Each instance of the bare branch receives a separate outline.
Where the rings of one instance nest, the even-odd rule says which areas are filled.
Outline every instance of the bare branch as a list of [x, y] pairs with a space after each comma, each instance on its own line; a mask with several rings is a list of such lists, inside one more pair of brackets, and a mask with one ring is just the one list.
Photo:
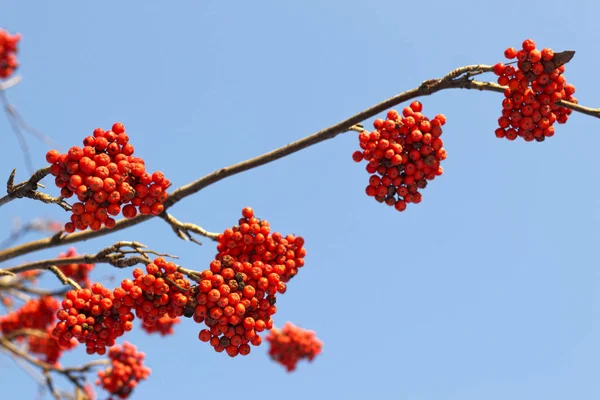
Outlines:
[[0, 82], [0, 91], [4, 91], [18, 84], [22, 81], [22, 77], [18, 75], [14, 75], [6, 81]]
[[177, 270], [179, 272], [187, 276], [191, 279], [197, 282], [199, 282], [202, 280], [201, 273], [197, 271], [192, 270], [179, 266]]
[[63, 285], [69, 285], [73, 287], [75, 289], [81, 289], [81, 286], [76, 282], [72, 279], [67, 277], [57, 266], [53, 265], [47, 268], [47, 269], [55, 274], [59, 280]]
[[199, 226], [191, 223], [184, 223], [178, 220], [170, 214], [166, 212], [164, 212], [158, 216], [166, 221], [170, 225], [177, 236], [186, 241], [191, 241], [199, 245], [203, 244], [193, 237], [190, 233], [195, 233], [203, 236], [208, 238], [212, 240], [216, 240], [218, 233], [210, 232]]
[[[74, 287], [79, 288], [78, 284], [65, 276], [56, 266], [63, 265], [84, 263], [88, 264], [97, 263], [107, 263], [118, 268], [126, 268], [141, 263], [146, 265], [152, 262], [148, 254], [164, 257], [176, 258], [177, 257], [164, 253], [160, 253], [147, 248], [144, 244], [138, 242], [128, 241], [121, 241], [94, 254], [79, 255], [71, 257], [47, 259], [24, 264], [0, 270], [0, 274], [15, 274], [38, 269], [48, 270], [54, 273], [63, 284], [68, 284]], [[140, 254], [137, 256], [126, 257], [130, 254]]]
[[19, 217], [13, 220], [13, 229], [9, 236], [0, 244], [0, 248], [3, 248], [16, 241], [24, 235], [30, 232], [56, 232], [61, 230], [62, 224], [59, 223], [50, 219], [36, 218], [24, 224], [21, 224]]
[[[164, 204], [166, 210], [186, 197], [191, 195], [214, 183], [247, 170], [261, 166], [289, 155], [349, 131], [355, 131], [359, 123], [399, 104], [423, 96], [427, 96], [445, 89], [463, 89], [498, 92], [502, 93], [507, 89], [493, 82], [482, 82], [471, 79], [476, 75], [494, 70], [492, 65], [471, 65], [452, 70], [442, 78], [427, 80], [417, 87], [406, 91], [381, 102], [338, 123], [297, 141], [251, 159], [219, 169], [195, 181], [181, 187], [172, 192]], [[88, 230], [63, 236], [59, 235], [27, 243], [0, 251], [0, 262], [31, 252], [86, 240], [112, 233], [146, 221], [154, 216], [148, 215], [139, 215], [134, 218], [119, 220], [112, 229], [103, 228], [97, 231]], [[562, 100], [556, 104], [577, 112], [600, 118], [600, 109], [593, 109]]]
[[83, 382], [86, 378], [83, 374], [89, 371], [94, 367], [108, 365], [110, 362], [106, 359], [95, 360], [78, 367], [62, 368], [44, 362], [35, 358], [25, 351], [14, 345], [10, 340], [5, 337], [0, 336], [0, 346], [14, 357], [25, 361], [32, 365], [41, 369], [48, 380], [49, 372], [53, 372], [61, 374], [77, 387], [84, 391]]
[[54, 197], [37, 191], [39, 185], [39, 181], [45, 177], [50, 173], [50, 166], [39, 170], [32, 174], [29, 180], [23, 182], [16, 185], [14, 185], [14, 180], [16, 172], [16, 168], [12, 171], [7, 182], [7, 193], [4, 197], [0, 198], [0, 206], [1, 206], [15, 199], [26, 197], [46, 203], [52, 203], [57, 204], [62, 207], [65, 211], [70, 211], [71, 207], [62, 197]]

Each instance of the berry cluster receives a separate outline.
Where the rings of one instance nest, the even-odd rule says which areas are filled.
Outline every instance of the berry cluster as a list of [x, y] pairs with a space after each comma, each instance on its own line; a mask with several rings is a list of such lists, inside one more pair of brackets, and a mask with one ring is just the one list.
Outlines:
[[124, 279], [121, 283], [121, 287], [113, 290], [118, 301], [118, 306], [122, 309], [135, 309], [135, 314], [149, 330], [162, 330], [155, 326], [162, 317], [176, 318], [185, 314], [192, 315], [194, 309], [189, 307], [190, 298], [194, 297], [191, 285], [177, 269], [177, 265], [158, 256], [153, 262], [146, 265], [146, 274], [140, 267], [133, 270], [134, 280]]
[[77, 346], [77, 342], [73, 339], [66, 341], [62, 341], [62, 345], [52, 334], [53, 328], [47, 327], [43, 335], [28, 335], [27, 340], [28, 348], [31, 353], [38, 354], [44, 356], [42, 360], [49, 364], [56, 365], [60, 357], [65, 350], [69, 350], [74, 348]]
[[569, 60], [569, 52], [555, 54], [551, 48], [537, 49], [534, 40], [528, 39], [522, 43], [522, 50], [518, 51], [514, 48], [507, 48], [503, 54], [509, 59], [517, 59], [517, 68], [499, 63], [494, 66], [494, 73], [499, 76], [498, 83], [503, 86], [509, 86], [505, 91], [505, 98], [502, 103], [502, 117], [498, 119], [499, 128], [495, 130], [496, 137], [511, 140], [521, 137], [526, 141], [530, 142], [534, 140], [540, 142], [555, 134], [554, 122], [565, 123], [572, 111], [555, 103], [561, 100], [577, 103], [577, 99], [572, 96], [575, 91], [575, 87], [567, 83], [563, 74], [565, 70], [564, 64]]
[[[115, 289], [114, 293], [119, 309], [134, 309], [136, 315], [146, 327], [154, 327], [163, 316], [174, 318], [184, 315], [185, 310], [192, 295], [191, 285], [177, 269], [176, 264], [166, 261], [163, 257], [158, 257], [153, 262], [146, 265], [146, 274], [141, 268], [136, 268], [133, 272], [134, 280], [128, 279], [123, 280], [120, 287]], [[191, 315], [194, 309], [186, 312]]]
[[91, 136], [86, 137], [83, 141], [84, 147], [74, 146], [64, 155], [55, 150], [50, 150], [46, 155], [46, 160], [52, 165], [50, 171], [55, 177], [55, 185], [61, 189], [61, 197], [68, 198], [75, 194], [79, 202], [73, 204], [71, 222], [66, 223], [64, 228], [68, 233], [89, 228], [96, 231], [103, 226], [113, 228], [116, 221], [110, 216], [117, 216], [121, 211], [126, 218], [134, 218], [137, 213], [159, 215], [164, 209], [163, 203], [167, 198], [166, 190], [172, 183], [165, 178], [163, 173], [158, 171], [151, 174], [146, 171], [144, 160], [133, 156], [134, 148], [129, 142], [129, 138], [122, 123], [115, 123], [109, 132], [97, 127]]
[[122, 399], [128, 398], [139, 382], [147, 378], [150, 374], [151, 370], [147, 367], [143, 365], [145, 354], [137, 351], [135, 346], [125, 341], [122, 346], [118, 345], [111, 347], [108, 354], [111, 364], [106, 370], [98, 371], [98, 378], [95, 384], [99, 385], [113, 396]]
[[[89, 288], [92, 284], [88, 276], [96, 264], [81, 263], [77, 264], [73, 263], [73, 264], [62, 265], [58, 267], [67, 277], [71, 278], [81, 285]], [[59, 258], [68, 258], [77, 256], [77, 253], [74, 248], [69, 248], [67, 252], [59, 254]]]
[[199, 323], [204, 322], [208, 328], [199, 331], [199, 339], [204, 342], [209, 342], [217, 352], [225, 351], [231, 357], [250, 354], [250, 345], [259, 346], [263, 340], [257, 333], [272, 329], [273, 325], [272, 315], [276, 313], [276, 293], [285, 293], [287, 288], [286, 284], [304, 264], [305, 251], [303, 238], [290, 235], [284, 237], [278, 233], [271, 233], [269, 222], [254, 217], [254, 212], [249, 206], [242, 210], [243, 216], [235, 227], [226, 229], [218, 238], [218, 253], [210, 265], [210, 269], [202, 272], [197, 293], [194, 320]]
[[0, 29], [0, 79], [7, 79], [19, 66], [16, 55], [17, 51], [18, 51], [17, 46], [21, 38], [20, 34], [11, 35], [5, 29]]
[[287, 322], [281, 331], [275, 328], [270, 333], [265, 339], [270, 343], [269, 355], [273, 360], [281, 364], [286, 368], [288, 372], [295, 371], [297, 362], [303, 359], [307, 359], [311, 362], [317, 355], [321, 353], [323, 343], [317, 339], [314, 331], [306, 330], [296, 326], [289, 322]]
[[365, 130], [359, 133], [359, 144], [362, 151], [355, 151], [352, 156], [355, 162], [360, 162], [364, 159], [368, 162], [366, 169], [371, 176], [365, 193], [381, 203], [383, 202], [399, 211], [404, 211], [409, 203], [420, 203], [423, 198], [419, 190], [425, 188], [428, 182], [444, 172], [439, 163], [447, 157], [441, 137], [442, 127], [446, 121], [446, 117], [442, 114], [438, 114], [431, 121], [421, 113], [423, 107], [420, 102], [415, 101], [402, 110], [402, 118], [396, 110], [390, 110], [387, 114], [387, 120], [375, 119], [374, 124], [375, 131], [369, 132]]
[[60, 307], [59, 301], [53, 297], [49, 296], [41, 296], [40, 298], [28, 300], [23, 306], [11, 313], [0, 317], [0, 331], [5, 335], [9, 334], [14, 331], [25, 328], [29, 329], [44, 330], [54, 322], [56, 312]]
[[115, 296], [111, 290], [105, 288], [99, 283], [95, 283], [89, 288], [68, 291], [66, 297], [62, 302], [62, 308], [56, 314], [59, 321], [54, 328], [52, 334], [58, 339], [60, 344], [67, 342], [74, 338], [80, 343], [85, 343], [87, 354], [97, 354], [102, 355], [106, 353], [106, 348], [115, 345], [115, 339], [132, 329], [134, 316], [129, 307], [115, 307]]
[[55, 321], [55, 313], [60, 307], [59, 301], [50, 296], [41, 296], [40, 298], [27, 301], [22, 307], [7, 315], [0, 317], [0, 331], [5, 336], [22, 329], [30, 329], [37, 330], [37, 333], [27, 334], [27, 342], [28, 348], [31, 353], [43, 356], [41, 359], [47, 363], [52, 364], [56, 364], [63, 351], [71, 349], [76, 346], [76, 342], [69, 340], [62, 340], [61, 343], [50, 334], [52, 330], [50, 327]]
[[150, 334], [154, 333], [158, 333], [162, 336], [170, 335], [174, 333], [174, 326], [181, 322], [181, 318], [177, 317], [172, 319], [169, 315], [164, 315], [158, 319], [154, 325], [149, 325], [142, 323], [141, 328], [146, 332]]

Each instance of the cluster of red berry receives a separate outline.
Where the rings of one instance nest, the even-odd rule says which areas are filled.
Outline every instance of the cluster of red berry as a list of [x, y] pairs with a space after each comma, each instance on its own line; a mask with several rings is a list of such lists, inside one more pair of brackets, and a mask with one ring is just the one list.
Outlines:
[[321, 353], [323, 344], [320, 340], [318, 340], [314, 331], [302, 329], [287, 321], [282, 330], [274, 328], [266, 338], [270, 344], [269, 355], [275, 361], [281, 364], [286, 368], [288, 372], [294, 371], [298, 362], [303, 359], [307, 359], [311, 362], [317, 355]]
[[419, 190], [425, 188], [428, 182], [443, 173], [443, 169], [439, 163], [447, 157], [441, 137], [442, 127], [446, 121], [446, 117], [442, 114], [438, 114], [431, 121], [421, 113], [423, 107], [420, 102], [415, 101], [402, 110], [402, 118], [396, 110], [390, 110], [387, 114], [387, 120], [375, 119], [374, 124], [375, 131], [369, 132], [365, 130], [359, 133], [359, 144], [362, 151], [353, 152], [353, 160], [360, 163], [364, 158], [368, 163], [365, 170], [371, 175], [366, 191], [367, 195], [373, 197], [379, 202], [383, 202], [399, 211], [404, 211], [409, 203], [420, 203], [423, 198]]
[[[74, 280], [79, 284], [86, 287], [90, 287], [92, 284], [89, 278], [89, 274], [92, 270], [96, 264], [82, 263], [77, 264], [73, 263], [73, 264], [62, 265], [58, 267], [68, 278], [72, 278]], [[69, 248], [66, 252], [60, 253], [59, 258], [68, 258], [77, 256], [77, 251], [73, 248]]]
[[529, 142], [534, 140], [541, 142], [555, 134], [554, 122], [565, 123], [572, 111], [555, 103], [561, 100], [577, 103], [577, 99], [572, 96], [575, 91], [575, 87], [567, 83], [563, 74], [565, 70], [565, 54], [555, 54], [551, 48], [537, 49], [534, 40], [528, 39], [522, 43], [522, 50], [518, 51], [512, 47], [505, 50], [504, 55], [509, 59], [517, 59], [517, 68], [499, 63], [494, 66], [494, 73], [499, 76], [498, 83], [503, 86], [509, 86], [505, 91], [505, 98], [502, 103], [502, 117], [497, 121], [500, 127], [496, 129], [495, 133], [498, 138], [506, 138], [510, 141], [520, 137]]
[[137, 213], [159, 215], [164, 209], [163, 204], [167, 197], [166, 189], [172, 184], [161, 172], [147, 173], [144, 160], [133, 156], [134, 148], [129, 142], [129, 138], [122, 123], [115, 123], [109, 132], [97, 127], [91, 136], [86, 137], [83, 141], [84, 147], [74, 146], [64, 155], [55, 150], [49, 150], [45, 159], [52, 165], [50, 171], [55, 177], [55, 185], [61, 189], [61, 197], [68, 198], [75, 194], [79, 202], [73, 204], [71, 222], [66, 223], [64, 228], [68, 233], [89, 228], [96, 231], [103, 226], [113, 228], [116, 221], [110, 216], [117, 216], [121, 211], [126, 218], [134, 218]]
[[98, 378], [96, 383], [113, 396], [121, 399], [125, 399], [129, 397], [139, 382], [147, 378], [150, 374], [151, 370], [143, 364], [145, 356], [144, 352], [138, 352], [136, 346], [124, 341], [123, 345], [117, 345], [110, 348], [108, 354], [111, 364], [107, 369], [98, 372]]
[[73, 339], [67, 342], [63, 340], [62, 345], [58, 341], [52, 334], [53, 329], [49, 327], [45, 329], [44, 334], [32, 334], [27, 337], [28, 348], [31, 353], [38, 354], [43, 356], [42, 360], [49, 364], [53, 365], [58, 364], [58, 361], [64, 351], [72, 349], [77, 346], [77, 342]]
[[[166, 261], [163, 257], [158, 257], [153, 262], [146, 265], [146, 274], [141, 268], [136, 268], [133, 272], [134, 280], [126, 279], [122, 281], [121, 287], [113, 290], [118, 303], [114, 305], [121, 309], [135, 310], [135, 314], [146, 327], [154, 327], [160, 319], [164, 317], [175, 318], [183, 315], [193, 293], [191, 285], [177, 269], [176, 264]], [[188, 313], [193, 314], [193, 307]]]
[[0, 316], [0, 331], [5, 335], [9, 334], [14, 331], [21, 329], [29, 329], [44, 330], [54, 322], [55, 318], [55, 312], [59, 309], [60, 305], [59, 301], [53, 297], [49, 296], [41, 296], [40, 298], [28, 300], [24, 305], [13, 312], [6, 315]]
[[273, 328], [272, 315], [276, 313], [276, 293], [285, 293], [288, 282], [304, 264], [305, 251], [303, 238], [290, 235], [284, 237], [278, 233], [271, 233], [269, 221], [257, 219], [249, 206], [242, 210], [242, 217], [234, 228], [228, 228], [218, 236], [217, 254], [209, 269], [202, 272], [197, 293], [194, 320], [199, 323], [204, 322], [208, 328], [199, 331], [199, 340], [210, 343], [217, 352], [226, 351], [229, 356], [246, 355], [250, 353], [250, 345], [259, 346], [263, 340], [257, 333]]
[[59, 320], [53, 330], [53, 334], [59, 341], [60, 345], [74, 338], [80, 343], [85, 343], [87, 354], [97, 354], [102, 355], [106, 353], [106, 348], [114, 345], [116, 339], [132, 329], [134, 316], [129, 307], [115, 307], [115, 294], [100, 283], [95, 283], [89, 288], [68, 291], [62, 303], [62, 308], [56, 314]]
[[59, 309], [60, 305], [59, 301], [53, 297], [49, 296], [41, 296], [40, 298], [27, 301], [22, 307], [4, 316], [0, 317], [0, 332], [6, 336], [24, 329], [36, 330], [38, 332], [27, 332], [23, 331], [23, 335], [18, 337], [18, 340], [22, 340], [25, 335], [29, 351], [34, 354], [42, 356], [41, 360], [50, 364], [56, 364], [63, 351], [71, 349], [76, 346], [76, 342], [72, 340], [61, 340], [61, 343], [51, 335], [52, 328], [50, 327], [55, 321], [55, 313]]
[[17, 51], [18, 51], [17, 46], [21, 38], [21, 34], [16, 34], [12, 35], [5, 30], [0, 28], [0, 79], [7, 79], [19, 66], [16, 55]]
[[144, 331], [150, 334], [154, 333], [158, 333], [162, 336], [170, 335], [174, 333], [174, 326], [181, 322], [181, 318], [179, 317], [172, 318], [168, 315], [164, 315], [158, 319], [154, 325], [149, 325], [142, 323], [141, 326]]

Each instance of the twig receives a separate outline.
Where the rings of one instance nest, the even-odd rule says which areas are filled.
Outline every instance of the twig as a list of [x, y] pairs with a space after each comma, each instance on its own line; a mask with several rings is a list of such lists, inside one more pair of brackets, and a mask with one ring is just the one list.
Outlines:
[[16, 241], [24, 235], [30, 232], [56, 232], [61, 230], [61, 224], [55, 221], [48, 219], [36, 218], [24, 224], [21, 224], [19, 218], [14, 218], [13, 229], [9, 237], [8, 237], [0, 244], [0, 248], [3, 248]]
[[191, 279], [199, 283], [202, 278], [200, 272], [184, 268], [185, 267], [178, 266], [177, 271], [187, 276]]
[[87, 372], [94, 367], [109, 364], [109, 361], [105, 359], [95, 360], [78, 367], [60, 368], [37, 359], [33, 357], [25, 351], [17, 347], [9, 340], [5, 337], [0, 336], [0, 346], [13, 355], [13, 356], [23, 360], [41, 369], [46, 374], [50, 372], [53, 372], [61, 374], [77, 387], [84, 390], [83, 384], [80, 382], [85, 379], [82, 374]]
[[6, 81], [0, 82], [0, 91], [4, 91], [18, 84], [22, 81], [22, 77], [18, 75], [14, 75]]
[[[84, 263], [88, 264], [95, 263], [107, 263], [119, 268], [126, 268], [140, 263], [147, 264], [153, 262], [148, 255], [150, 254], [165, 257], [176, 258], [175, 256], [164, 253], [160, 253], [147, 248], [144, 244], [138, 242], [128, 241], [121, 241], [100, 251], [95, 254], [89, 254], [70, 257], [42, 260], [0, 270], [0, 272], [17, 274], [26, 271], [40, 269], [49, 270], [56, 274], [63, 284], [68, 284], [74, 286], [56, 266], [63, 265]], [[139, 254], [140, 256], [125, 257], [130, 254]]]
[[65, 211], [69, 211], [72, 207], [61, 197], [54, 197], [37, 191], [39, 185], [39, 181], [45, 177], [50, 173], [50, 167], [39, 169], [39, 170], [32, 174], [29, 180], [23, 182], [16, 185], [14, 183], [16, 173], [16, 169], [13, 169], [7, 181], [7, 193], [4, 197], [0, 198], [0, 206], [1, 206], [15, 199], [25, 197], [44, 202], [45, 203], [50, 203], [57, 204], [62, 207]]
[[190, 223], [184, 223], [178, 220], [170, 214], [166, 212], [164, 212], [158, 216], [169, 224], [178, 237], [186, 241], [191, 241], [199, 245], [203, 244], [193, 237], [190, 233], [195, 233], [201, 235], [215, 241], [218, 236], [218, 233], [209, 232], [203, 228], [197, 225]]
[[48, 389], [52, 395], [56, 400], [61, 400], [61, 397], [54, 385], [53, 380], [49, 371], [45, 370], [43, 373], [46, 379], [46, 385]]
[[51, 265], [46, 269], [54, 273], [63, 285], [69, 285], [76, 289], [81, 289], [81, 286], [76, 282], [72, 279], [66, 276], [57, 266], [53, 265]]
[[[219, 169], [197, 180], [179, 188], [170, 195], [164, 204], [166, 210], [186, 197], [191, 195], [214, 183], [247, 170], [261, 166], [347, 132], [359, 123], [399, 104], [423, 96], [427, 96], [442, 90], [451, 89], [467, 89], [484, 91], [503, 92], [506, 88], [495, 83], [472, 80], [471, 76], [484, 72], [492, 71], [493, 67], [488, 65], [473, 65], [459, 68], [451, 71], [442, 78], [427, 80], [417, 87], [406, 91], [381, 102], [345, 120], [297, 141], [251, 159]], [[86, 240], [105, 235], [109, 233], [119, 231], [148, 220], [153, 217], [149, 215], [140, 215], [134, 218], [119, 220], [111, 230], [105, 228], [95, 231], [89, 230], [63, 236], [58, 236], [37, 240], [0, 251], [0, 262], [31, 252]], [[593, 109], [562, 100], [556, 104], [584, 114], [600, 118], [600, 109]]]
[[16, 283], [12, 284], [10, 282], [6, 284], [0, 283], [0, 291], [4, 290], [11, 289], [25, 293], [40, 296], [64, 296], [69, 289], [65, 287], [51, 290], [32, 287], [26, 286], [20, 283]]

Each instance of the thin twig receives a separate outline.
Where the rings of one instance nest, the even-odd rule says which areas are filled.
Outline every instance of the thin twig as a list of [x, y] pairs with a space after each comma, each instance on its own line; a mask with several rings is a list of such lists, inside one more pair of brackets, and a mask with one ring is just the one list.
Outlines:
[[69, 285], [76, 289], [81, 289], [81, 287], [77, 282], [70, 278], [65, 275], [57, 266], [53, 265], [52, 265], [47, 268], [47, 269], [55, 274], [59, 280], [64, 285]]
[[46, 203], [52, 203], [57, 204], [62, 207], [65, 211], [69, 211], [72, 207], [61, 197], [54, 197], [37, 191], [38, 187], [41, 186], [38, 182], [50, 173], [50, 167], [45, 167], [35, 172], [28, 180], [15, 185], [14, 181], [16, 173], [16, 169], [13, 169], [7, 181], [7, 193], [4, 197], [0, 198], [0, 206], [1, 206], [15, 199], [26, 197]]
[[195, 233], [201, 235], [215, 241], [218, 236], [218, 233], [210, 232], [199, 226], [191, 223], [184, 223], [178, 220], [170, 214], [165, 211], [158, 216], [169, 224], [178, 237], [186, 241], [191, 241], [199, 245], [203, 244], [193, 237], [190, 233]]
[[[150, 254], [162, 257], [177, 258], [169, 254], [157, 252], [147, 248], [144, 244], [132, 241], [122, 241], [101, 250], [95, 254], [88, 254], [69, 257], [48, 259], [22, 264], [21, 265], [0, 270], [0, 273], [9, 273], [18, 274], [26, 271], [42, 269], [52, 271], [59, 279], [64, 284], [69, 284], [74, 287], [73, 283], [56, 267], [62, 265], [86, 263], [86, 264], [103, 263], [107, 263], [119, 268], [126, 268], [141, 263], [146, 265], [152, 262], [148, 255]], [[139, 256], [125, 257], [130, 254], [139, 254]]]
[[30, 232], [56, 232], [61, 230], [61, 224], [55, 221], [48, 219], [36, 218], [24, 224], [21, 224], [19, 218], [14, 218], [13, 229], [9, 237], [8, 237], [0, 244], [0, 248], [3, 248], [16, 241], [24, 235]]
[[37, 359], [31, 356], [30, 354], [14, 345], [12, 342], [5, 337], [0, 336], [0, 347], [1, 347], [12, 355], [29, 363], [41, 369], [45, 374], [48, 372], [53, 372], [61, 374], [77, 387], [84, 391], [84, 388], [82, 382], [85, 378], [82, 374], [86, 373], [94, 367], [99, 366], [108, 365], [110, 360], [104, 359], [95, 360], [78, 367], [61, 368]]
[[18, 75], [14, 75], [6, 81], [0, 82], [0, 91], [4, 91], [18, 84], [22, 81], [22, 77]]
[[[406, 91], [381, 102], [338, 123], [297, 141], [251, 159], [219, 169], [195, 181], [181, 187], [172, 192], [164, 204], [166, 210], [186, 197], [191, 195], [214, 183], [247, 170], [261, 166], [289, 155], [354, 129], [349, 129], [359, 123], [399, 104], [423, 96], [427, 96], [445, 89], [464, 89], [499, 92], [504, 92], [506, 88], [491, 82], [482, 82], [470, 79], [473, 75], [491, 71], [494, 67], [487, 65], [472, 65], [454, 69], [442, 78], [427, 80], [417, 87]], [[119, 220], [112, 229], [103, 228], [97, 231], [88, 230], [63, 236], [55, 236], [30, 242], [0, 251], [0, 261], [5, 261], [30, 252], [91, 239], [128, 228], [151, 219], [152, 215], [140, 215], [134, 218]], [[600, 118], [600, 109], [593, 109], [562, 100], [556, 104], [577, 112]]]

